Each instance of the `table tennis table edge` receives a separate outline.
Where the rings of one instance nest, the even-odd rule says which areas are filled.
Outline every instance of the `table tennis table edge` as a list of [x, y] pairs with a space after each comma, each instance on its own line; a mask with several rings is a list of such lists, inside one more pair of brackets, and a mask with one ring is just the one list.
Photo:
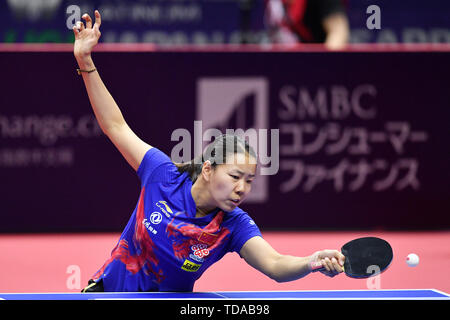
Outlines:
[[[63, 297], [69, 295], [86, 295], [86, 299], [79, 299], [82, 300], [163, 300], [188, 300], [192, 301], [207, 300], [443, 300], [450, 299], [450, 295], [440, 290], [434, 289], [391, 289], [373, 290], [356, 289], [352, 290], [288, 290], [254, 291], [241, 291], [193, 292], [195, 294], [209, 294], [218, 296], [216, 297], [166, 297], [162, 298], [154, 297], [149, 298], [141, 297], [113, 297], [119, 294], [130, 295], [145, 295], [149, 292], [113, 292], [91, 293], [56, 292], [52, 293], [0, 293], [0, 300], [5, 300], [2, 295], [8, 296], [21, 295], [53, 295]], [[227, 293], [239, 293], [243, 294], [247, 293], [251, 294], [256, 292], [261, 293], [294, 293], [298, 292], [315, 294], [323, 292], [325, 293], [336, 292], [344, 293], [347, 292], [359, 292], [375, 291], [410, 291], [430, 291], [443, 296], [439, 297], [328, 297], [324, 298], [318, 297], [256, 297], [252, 296], [246, 297], [228, 297]], [[171, 294], [171, 292], [152, 292], [152, 294]], [[95, 298], [96, 294], [106, 295], [106, 297]], [[181, 292], [173, 292], [174, 296]], [[32, 300], [45, 300], [43, 299], [29, 299]], [[87, 297], [92, 294], [92, 297]], [[109, 295], [113, 296], [108, 298]]]

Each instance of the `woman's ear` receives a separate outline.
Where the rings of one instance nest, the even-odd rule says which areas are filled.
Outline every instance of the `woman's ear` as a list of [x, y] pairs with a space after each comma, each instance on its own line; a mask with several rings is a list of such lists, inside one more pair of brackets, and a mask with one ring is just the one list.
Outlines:
[[201, 174], [204, 180], [209, 182], [212, 172], [213, 168], [212, 167], [210, 160], [206, 160], [203, 164]]

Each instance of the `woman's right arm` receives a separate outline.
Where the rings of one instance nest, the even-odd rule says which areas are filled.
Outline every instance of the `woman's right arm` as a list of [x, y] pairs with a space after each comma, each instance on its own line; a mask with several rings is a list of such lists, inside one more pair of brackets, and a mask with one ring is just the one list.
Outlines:
[[[136, 172], [146, 152], [152, 147], [140, 139], [128, 126], [118, 106], [102, 81], [98, 72], [96, 71], [89, 73], [85, 72], [81, 72], [91, 105], [97, 120], [102, 130], [109, 138], [128, 162]], [[91, 55], [93, 47], [97, 44], [101, 34], [99, 28], [101, 24], [101, 18], [100, 14], [96, 9], [95, 14], [95, 23], [93, 26], [90, 16], [86, 14], [82, 17], [86, 22], [86, 27], [82, 22], [78, 22], [73, 29], [75, 35], [74, 54], [80, 69], [83, 70], [91, 70], [95, 68]]]

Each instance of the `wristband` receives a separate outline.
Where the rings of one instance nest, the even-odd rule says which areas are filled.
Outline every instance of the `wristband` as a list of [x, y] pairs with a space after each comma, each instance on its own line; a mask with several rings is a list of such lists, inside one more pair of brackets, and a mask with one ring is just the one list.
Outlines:
[[81, 75], [82, 72], [89, 73], [93, 72], [97, 70], [95, 67], [94, 69], [90, 70], [86, 70], [76, 69], [79, 76], [80, 75]]

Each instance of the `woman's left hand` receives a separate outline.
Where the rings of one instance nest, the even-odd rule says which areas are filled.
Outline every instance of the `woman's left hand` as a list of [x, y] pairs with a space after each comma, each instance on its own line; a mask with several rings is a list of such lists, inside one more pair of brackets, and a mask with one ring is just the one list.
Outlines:
[[321, 250], [323, 251], [318, 251], [311, 255], [310, 259], [310, 263], [316, 263], [320, 262], [323, 268], [320, 269], [320, 272], [330, 277], [333, 277], [340, 273], [344, 271], [343, 267], [345, 260], [345, 256], [340, 252], [336, 250]]

